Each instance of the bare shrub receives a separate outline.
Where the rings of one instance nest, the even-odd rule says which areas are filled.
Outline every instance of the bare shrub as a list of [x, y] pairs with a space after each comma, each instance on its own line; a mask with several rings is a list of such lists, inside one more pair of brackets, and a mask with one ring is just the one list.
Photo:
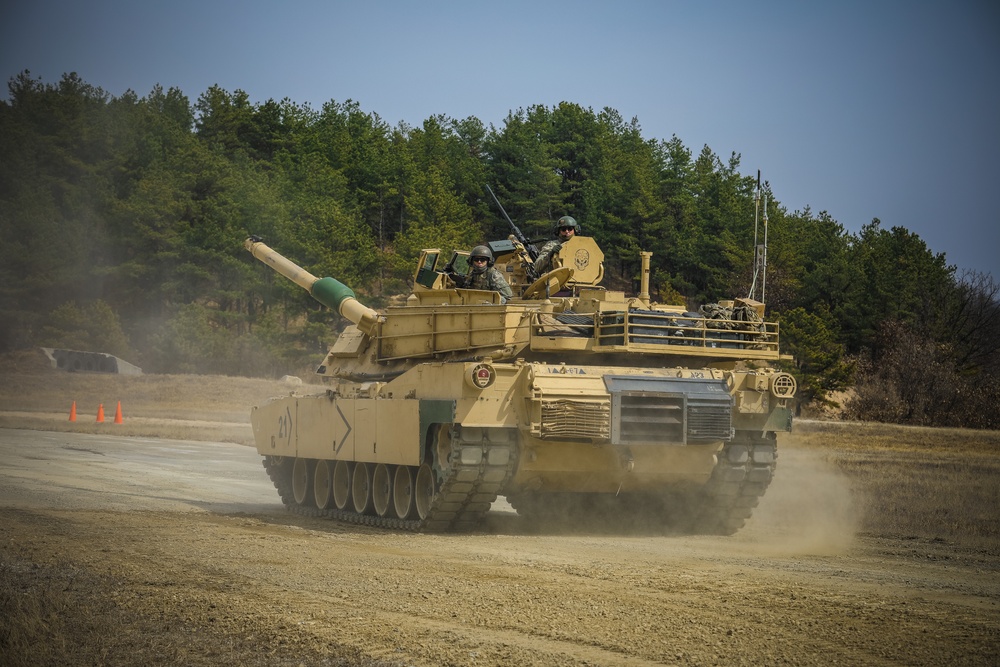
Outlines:
[[857, 359], [855, 394], [845, 404], [845, 419], [916, 425], [1000, 429], [1000, 415], [995, 409], [1000, 403], [1000, 380], [986, 372], [960, 372], [949, 346], [938, 343], [896, 320], [882, 323], [870, 354]]

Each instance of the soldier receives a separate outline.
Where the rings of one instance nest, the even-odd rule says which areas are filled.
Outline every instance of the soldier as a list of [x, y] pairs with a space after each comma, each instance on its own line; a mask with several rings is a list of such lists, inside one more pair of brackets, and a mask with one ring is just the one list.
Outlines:
[[471, 289], [488, 290], [499, 292], [501, 296], [501, 303], [505, 303], [514, 296], [511, 288], [500, 271], [493, 267], [494, 259], [491, 251], [486, 245], [475, 246], [470, 255], [471, 271], [464, 279], [456, 276], [456, 283], [458, 287]]
[[557, 238], [549, 241], [544, 244], [534, 262], [534, 267], [536, 275], [540, 276], [551, 269], [552, 258], [561, 248], [562, 244], [569, 240], [580, 233], [580, 226], [574, 218], [568, 215], [560, 218], [557, 223], [556, 230]]

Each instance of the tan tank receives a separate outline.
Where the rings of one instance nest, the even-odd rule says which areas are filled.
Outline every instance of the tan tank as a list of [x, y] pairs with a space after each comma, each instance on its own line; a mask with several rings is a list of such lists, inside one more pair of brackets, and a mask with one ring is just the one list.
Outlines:
[[351, 290], [332, 278], [317, 279], [252, 236], [245, 244], [251, 253], [354, 323], [342, 332], [316, 371], [329, 383], [322, 395], [280, 397], [253, 409], [251, 417], [257, 448], [283, 502], [295, 512], [396, 529], [464, 532], [477, 526], [498, 496], [504, 496], [519, 514], [571, 524], [601, 516], [615, 526], [730, 534], [741, 528], [771, 481], [776, 461], [776, 432], [790, 430], [794, 377], [769, 367], [779, 357], [777, 324], [763, 320], [764, 304], [745, 299], [721, 303], [701, 314], [649, 302], [649, 253], [642, 253], [642, 288], [637, 297], [601, 288], [603, 254], [592, 238], [576, 237], [563, 246], [550, 273], [530, 281], [530, 259], [516, 238], [490, 243], [496, 263], [511, 284], [515, 297], [501, 306], [498, 293], [454, 288], [450, 274], [468, 272], [468, 252], [422, 251], [414, 276], [414, 290], [405, 304], [378, 312], [360, 304]]

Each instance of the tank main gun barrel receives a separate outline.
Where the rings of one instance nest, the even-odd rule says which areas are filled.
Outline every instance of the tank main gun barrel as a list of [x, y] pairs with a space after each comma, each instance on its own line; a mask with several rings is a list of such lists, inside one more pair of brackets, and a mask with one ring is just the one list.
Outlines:
[[331, 277], [318, 278], [271, 248], [255, 237], [251, 236], [245, 240], [244, 247], [257, 259], [309, 292], [314, 299], [335, 311], [358, 326], [360, 330], [368, 334], [374, 334], [379, 320], [379, 314], [374, 310], [360, 303], [352, 289]]

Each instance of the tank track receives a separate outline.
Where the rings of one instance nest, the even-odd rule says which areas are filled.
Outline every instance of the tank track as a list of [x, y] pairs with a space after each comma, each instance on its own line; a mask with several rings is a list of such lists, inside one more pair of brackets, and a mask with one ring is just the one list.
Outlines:
[[[262, 463], [286, 508], [290, 511], [301, 516], [324, 518], [352, 524], [369, 526], [386, 529], [419, 532], [467, 532], [473, 530], [482, 520], [512, 474], [516, 460], [516, 433], [510, 429], [463, 428], [456, 426], [451, 429], [452, 440], [447, 465], [435, 467], [441, 476], [427, 516], [423, 519], [401, 519], [397, 517], [360, 514], [352, 510], [326, 509], [298, 504], [294, 500], [292, 489], [292, 458], [265, 456]], [[478, 462], [472, 463], [477, 457], [469, 451], [481, 450]], [[417, 468], [411, 466], [414, 479]]]
[[699, 492], [697, 502], [698, 510], [690, 527], [693, 532], [722, 535], [732, 535], [744, 525], [772, 480], [777, 460], [776, 438], [774, 433], [766, 433], [761, 436], [743, 436], [725, 445], [718, 455], [718, 461], [708, 482]]

